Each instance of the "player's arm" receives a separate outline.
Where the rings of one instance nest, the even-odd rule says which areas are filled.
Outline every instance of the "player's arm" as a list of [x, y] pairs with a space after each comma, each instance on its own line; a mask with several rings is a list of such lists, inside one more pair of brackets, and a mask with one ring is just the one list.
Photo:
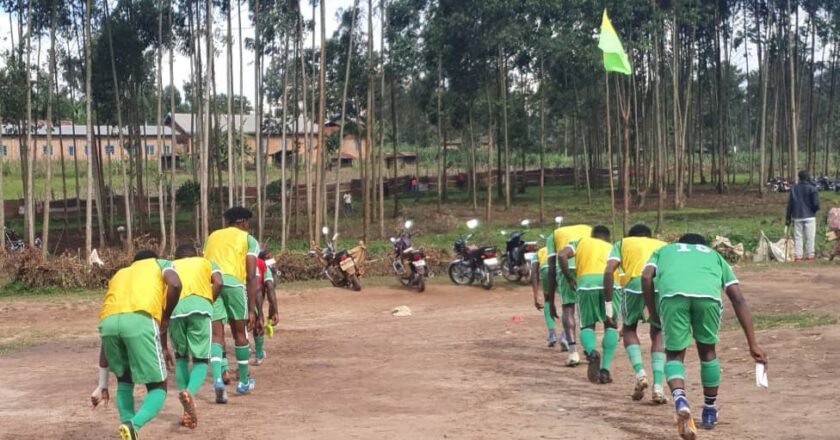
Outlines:
[[738, 284], [734, 283], [726, 287], [725, 292], [733, 306], [737, 318], [743, 330], [747, 340], [752, 357], [758, 362], [767, 364], [767, 356], [759, 346], [755, 337], [753, 324], [750, 310]]
[[550, 309], [550, 317], [558, 318], [555, 302], [555, 295], [557, 288], [557, 262], [554, 238], [554, 234], [552, 233], [547, 237], [546, 244], [547, 251], [548, 277], [548, 289], [545, 293], [544, 291], [546, 304]]
[[573, 291], [576, 289], [576, 281], [569, 267], [568, 260], [575, 256], [575, 251], [572, 246], [568, 246], [558, 253], [559, 264], [561, 268], [563, 274]]
[[247, 297], [248, 307], [249, 327], [253, 328], [257, 321], [258, 317], [256, 314], [255, 307], [257, 303], [258, 296], [261, 295], [261, 287], [256, 272], [257, 271], [256, 264], [257, 255], [248, 254], [246, 258], [246, 275]]
[[533, 296], [534, 304], [537, 310], [543, 310], [543, 305], [540, 300], [539, 295], [540, 286], [539, 271], [539, 261], [531, 261], [531, 284]]
[[276, 296], [275, 283], [272, 270], [267, 268], [266, 273], [265, 289], [269, 304], [269, 308], [268, 317], [272, 325], [277, 325], [279, 322], [279, 315]]
[[104, 352], [104, 348], [101, 344], [100, 348], [99, 361], [99, 380], [97, 388], [92, 393], [90, 397], [93, 410], [102, 402], [106, 407], [110, 400], [108, 385], [109, 372], [108, 367], [108, 362]]
[[211, 275], [211, 279], [213, 299], [215, 301], [218, 297], [220, 293], [223, 286], [223, 280], [221, 272], [217, 271], [213, 271]]
[[168, 339], [167, 334], [169, 322], [172, 313], [179, 300], [182, 287], [181, 281], [176, 271], [170, 267], [163, 270], [163, 277], [167, 286], [166, 295], [166, 300], [159, 328], [161, 348], [164, 354], [167, 365], [170, 369], [174, 368], [174, 361], [171, 354], [168, 349]]
[[603, 282], [605, 303], [605, 310], [606, 318], [611, 321], [610, 324], [615, 324], [614, 319], [614, 311], [612, 305], [614, 285], [614, 274], [620, 265], [620, 261], [616, 259], [608, 259], [603, 278]]
[[643, 269], [641, 279], [643, 295], [647, 310], [652, 324], [659, 326], [661, 322], [656, 308], [655, 301], [654, 279], [657, 269], [655, 265], [649, 264]]

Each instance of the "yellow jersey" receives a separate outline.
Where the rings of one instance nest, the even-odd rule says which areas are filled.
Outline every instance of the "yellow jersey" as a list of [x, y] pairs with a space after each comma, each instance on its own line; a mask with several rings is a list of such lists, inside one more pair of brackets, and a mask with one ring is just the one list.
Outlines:
[[[587, 225], [574, 225], [557, 228], [548, 238], [546, 244], [548, 251], [548, 257], [554, 256], [568, 246], [572, 242], [577, 241], [583, 238], [591, 236], [592, 231], [592, 227]], [[568, 263], [570, 269], [576, 269], [576, 262], [575, 258], [570, 258]]]
[[249, 254], [256, 257], [259, 253], [259, 246], [256, 240], [247, 232], [235, 227], [231, 226], [217, 230], [210, 234], [205, 245], [204, 257], [216, 263], [223, 274], [233, 276], [242, 283], [246, 283], [246, 259]]
[[613, 247], [608, 260], [618, 261], [623, 272], [621, 279], [622, 286], [627, 286], [632, 280], [641, 276], [644, 268], [654, 251], [668, 244], [663, 241], [647, 237], [627, 237], [616, 242]]
[[547, 266], [548, 262], [548, 251], [547, 247], [542, 247], [538, 250], [537, 255], [538, 260], [539, 264], [539, 267]]
[[215, 272], [221, 273], [220, 269], [213, 263], [205, 258], [199, 257], [189, 257], [176, 260], [173, 263], [174, 268], [178, 274], [181, 281], [182, 287], [180, 299], [183, 299], [191, 295], [196, 295], [213, 302], [212, 281], [212, 273]]
[[131, 265], [118, 271], [109, 281], [99, 316], [100, 321], [109, 316], [122, 313], [142, 312], [151, 316], [159, 323], [166, 301], [166, 288], [163, 273], [168, 270], [173, 270], [171, 262], [166, 260], [149, 258], [133, 262]]
[[[612, 247], [610, 243], [600, 239], [591, 237], [586, 237], [567, 245], [574, 250], [577, 263], [576, 272], [576, 276], [579, 290], [583, 290], [603, 288], [603, 276]], [[615, 279], [618, 280], [618, 274], [616, 270]]]

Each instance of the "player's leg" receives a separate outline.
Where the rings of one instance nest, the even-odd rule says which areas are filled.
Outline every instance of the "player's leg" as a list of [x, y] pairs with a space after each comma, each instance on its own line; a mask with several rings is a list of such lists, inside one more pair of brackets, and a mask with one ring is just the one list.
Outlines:
[[224, 306], [224, 301], [221, 295], [214, 301], [213, 311], [211, 318], [212, 322], [211, 327], [212, 331], [211, 342], [210, 364], [216, 397], [216, 403], [222, 404], [227, 403], [228, 399], [223, 376], [222, 366], [224, 351], [224, 326], [227, 320], [227, 313]]
[[619, 306], [621, 299], [621, 293], [619, 289], [615, 289], [613, 296], [612, 308], [614, 320], [611, 324], [607, 324], [603, 288], [592, 292], [597, 298], [597, 305], [598, 317], [604, 324], [604, 333], [601, 344], [603, 353], [600, 364], [599, 383], [606, 384], [612, 382], [610, 371], [612, 363], [618, 344], [619, 338], [616, 321], [619, 315]]
[[599, 317], [599, 310], [597, 306], [598, 296], [596, 291], [586, 290], [580, 290], [578, 293], [578, 301], [580, 324], [581, 326], [580, 337], [584, 353], [588, 363], [587, 374], [587, 378], [593, 383], [598, 383], [600, 379], [601, 353], [596, 350], [597, 339], [595, 331], [595, 323], [602, 321]]
[[662, 404], [667, 403], [662, 383], [664, 376], [664, 369], [666, 361], [666, 356], [664, 346], [662, 328], [652, 324], [650, 326], [651, 352], [651, 367], [653, 374], [652, 401], [657, 404]]
[[678, 432], [682, 438], [692, 440], [696, 435], [696, 428], [693, 421], [689, 404], [685, 391], [685, 372], [684, 363], [685, 349], [691, 344], [691, 332], [690, 299], [682, 296], [673, 296], [660, 299], [658, 305], [664, 337], [664, 345], [666, 352], [666, 361], [664, 370], [669, 387], [671, 391], [677, 417]]
[[540, 286], [544, 295], [543, 312], [547, 330], [548, 332], [547, 343], [548, 347], [552, 347], [557, 343], [556, 326], [554, 319], [551, 315], [551, 308], [548, 303], [548, 299], [545, 294], [548, 290], [548, 267], [546, 266], [539, 269], [539, 276]]
[[[638, 322], [643, 320], [644, 301], [641, 295], [633, 293], [624, 292], [621, 302], [622, 330], [622, 334], [624, 342], [624, 347], [631, 365], [635, 373], [635, 385], [632, 400], [637, 401], [641, 400], [644, 396], [645, 391], [649, 386], [643, 360], [642, 352], [640, 346], [640, 341], [637, 332]], [[639, 307], [640, 302], [642, 309], [640, 314]]]
[[121, 331], [127, 350], [132, 380], [136, 384], [146, 384], [147, 393], [136, 413], [128, 423], [124, 423], [120, 428], [120, 434], [126, 439], [136, 438], [136, 432], [157, 415], [163, 406], [166, 397], [167, 387], [167, 375], [157, 322], [149, 316], [141, 313], [130, 313], [123, 316]]
[[182, 425], [194, 429], [197, 425], [198, 420], [194, 398], [206, 376], [211, 347], [211, 319], [209, 315], [201, 313], [196, 313], [186, 317], [187, 323], [186, 337], [188, 342], [188, 353], [193, 359], [193, 365], [186, 382], [185, 388], [179, 390], [179, 399], [183, 408]]
[[[254, 344], [254, 352], [255, 357], [254, 361], [254, 365], [260, 365], [264, 362], [266, 355], [264, 348], [265, 332], [264, 328], [253, 328]], [[264, 295], [258, 295], [255, 311], [258, 317], [261, 317], [264, 322], [265, 317], [263, 311]]]
[[580, 362], [580, 357], [576, 350], [576, 343], [575, 332], [577, 325], [575, 317], [576, 313], [577, 294], [568, 284], [562, 274], [557, 284], [560, 288], [562, 311], [561, 318], [564, 330], [565, 337], [568, 345], [569, 356], [565, 365], [572, 367], [577, 366]]
[[234, 340], [235, 355], [239, 374], [239, 381], [236, 388], [237, 393], [243, 394], [253, 390], [255, 383], [254, 379], [248, 376], [249, 366], [250, 348], [247, 335], [248, 306], [245, 286], [241, 285], [235, 286], [224, 285], [221, 293], [225, 299], [225, 306]]
[[188, 327], [188, 315], [183, 317], [171, 318], [168, 331], [170, 339], [175, 356], [175, 370], [177, 387], [179, 391], [187, 389], [190, 372], [189, 366], [188, 345], [187, 337]]
[[713, 429], [717, 422], [717, 410], [716, 403], [720, 381], [720, 365], [716, 353], [721, 316], [721, 307], [718, 301], [707, 298], [691, 298], [691, 318], [693, 334], [697, 346], [701, 367], [701, 381], [704, 391], [704, 408], [702, 416], [702, 427], [706, 429]]

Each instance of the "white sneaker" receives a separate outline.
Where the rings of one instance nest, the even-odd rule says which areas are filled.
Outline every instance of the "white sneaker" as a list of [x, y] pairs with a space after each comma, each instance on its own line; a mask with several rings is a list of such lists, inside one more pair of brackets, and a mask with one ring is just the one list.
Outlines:
[[652, 397], [651, 399], [653, 403], [658, 404], [664, 404], [668, 402], [667, 398], [664, 392], [663, 386], [659, 384], [653, 384]]
[[570, 354], [567, 359], [566, 364], [567, 367], [575, 367], [580, 364], [580, 357], [579, 353], [575, 351], [575, 352], [570, 353]]
[[645, 392], [649, 385], [646, 375], [640, 374], [642, 375], [637, 375], [635, 385], [634, 391], [631, 397], [633, 401], [637, 401], [641, 400], [644, 396]]

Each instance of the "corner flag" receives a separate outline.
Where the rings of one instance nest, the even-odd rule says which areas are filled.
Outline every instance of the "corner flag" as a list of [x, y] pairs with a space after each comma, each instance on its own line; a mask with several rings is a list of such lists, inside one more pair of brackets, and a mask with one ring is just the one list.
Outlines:
[[603, 51], [604, 63], [604, 67], [606, 71], [618, 72], [628, 75], [632, 74], [632, 69], [619, 37], [612, 25], [605, 9], [603, 15], [598, 48]]

